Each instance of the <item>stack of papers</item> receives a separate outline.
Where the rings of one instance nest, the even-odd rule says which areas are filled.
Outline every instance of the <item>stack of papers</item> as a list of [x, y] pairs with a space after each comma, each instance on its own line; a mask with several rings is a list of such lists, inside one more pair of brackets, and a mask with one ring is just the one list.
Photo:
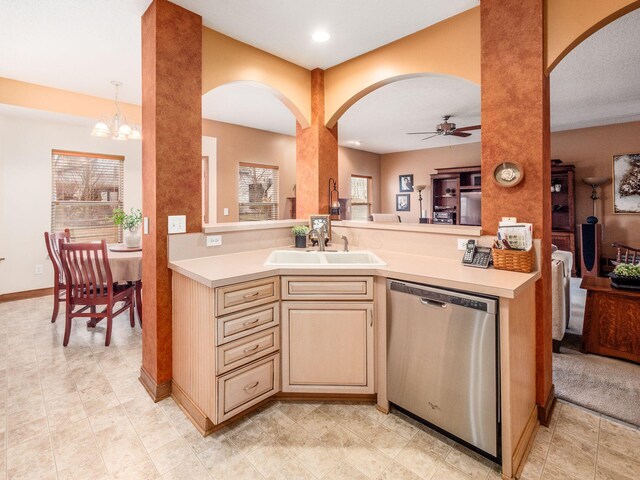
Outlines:
[[532, 248], [533, 243], [532, 234], [532, 223], [518, 223], [516, 224], [501, 225], [497, 231], [498, 241], [502, 248], [527, 251]]

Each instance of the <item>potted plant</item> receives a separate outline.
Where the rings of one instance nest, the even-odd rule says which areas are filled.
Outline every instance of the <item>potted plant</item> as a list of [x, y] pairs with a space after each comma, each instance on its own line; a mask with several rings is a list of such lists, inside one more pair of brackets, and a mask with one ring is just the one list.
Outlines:
[[640, 289], [640, 265], [626, 264], [618, 264], [615, 268], [613, 272], [609, 274], [612, 286], [617, 288]]
[[142, 213], [140, 209], [134, 210], [132, 207], [129, 214], [125, 213], [124, 210], [118, 207], [113, 212], [112, 219], [115, 225], [121, 225], [125, 231], [124, 236], [124, 242], [128, 248], [136, 248], [140, 247], [141, 241], [141, 235], [139, 231], [139, 228], [142, 222]]
[[309, 227], [302, 225], [297, 225], [292, 228], [292, 233], [295, 238], [295, 248], [306, 248], [307, 244], [307, 236], [309, 232]]

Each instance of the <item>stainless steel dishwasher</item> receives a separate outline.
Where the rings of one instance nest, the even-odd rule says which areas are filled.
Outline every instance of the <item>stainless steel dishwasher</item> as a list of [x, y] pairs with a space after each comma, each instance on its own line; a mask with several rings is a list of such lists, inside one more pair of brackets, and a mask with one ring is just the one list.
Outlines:
[[497, 300], [428, 286], [393, 280], [387, 280], [388, 308], [388, 396], [391, 403], [412, 414], [494, 459], [500, 459], [500, 409], [499, 400]]

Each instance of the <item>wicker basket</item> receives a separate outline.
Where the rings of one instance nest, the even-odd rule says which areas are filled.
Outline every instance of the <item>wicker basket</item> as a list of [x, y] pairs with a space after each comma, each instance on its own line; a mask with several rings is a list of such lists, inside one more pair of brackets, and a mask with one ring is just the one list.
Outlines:
[[501, 249], [493, 248], [493, 262], [494, 268], [499, 269], [527, 273], [529, 273], [533, 271], [535, 267], [535, 249], [533, 248], [527, 251]]

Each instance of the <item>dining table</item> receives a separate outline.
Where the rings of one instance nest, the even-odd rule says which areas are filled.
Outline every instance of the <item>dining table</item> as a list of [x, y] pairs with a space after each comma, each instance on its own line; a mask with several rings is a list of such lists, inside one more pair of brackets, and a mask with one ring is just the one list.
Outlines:
[[[108, 244], [108, 257], [113, 281], [116, 283], [129, 283], [135, 285], [135, 305], [139, 323], [142, 327], [142, 251], [141, 247], [129, 248], [122, 244]], [[99, 323], [100, 319], [92, 319], [87, 322], [87, 326], [94, 327]]]

